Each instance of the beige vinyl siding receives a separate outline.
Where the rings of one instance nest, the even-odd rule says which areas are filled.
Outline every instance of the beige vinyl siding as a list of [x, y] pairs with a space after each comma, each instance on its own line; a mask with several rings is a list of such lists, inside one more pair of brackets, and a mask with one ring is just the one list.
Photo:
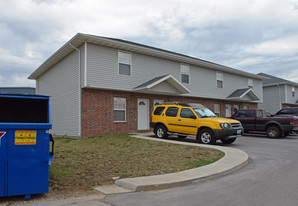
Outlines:
[[[87, 56], [87, 72], [88, 86], [90, 87], [107, 89], [131, 91], [136, 87], [156, 77], [168, 74], [173, 75], [177, 80], [181, 82], [181, 64], [185, 64], [185, 62], [178, 62], [128, 51], [127, 52], [131, 53], [131, 76], [119, 75], [118, 68], [118, 51], [125, 51], [125, 50], [100, 46], [88, 43]], [[216, 85], [216, 70], [209, 69], [187, 64], [189, 67], [189, 84], [183, 84], [192, 92], [183, 96], [203, 97], [207, 98], [224, 99], [237, 89], [248, 88], [248, 77], [223, 72], [223, 79], [224, 89], [218, 89]], [[259, 97], [262, 98], [262, 80], [253, 79], [254, 85], [255, 85], [254, 90]]]
[[52, 116], [53, 131], [55, 135], [78, 136], [80, 131], [80, 123], [79, 119], [80, 115], [79, 98], [79, 91], [80, 87], [79, 82], [79, 63], [78, 58], [79, 56], [77, 51], [71, 52], [71, 54], [45, 73], [45, 74], [38, 78], [38, 93], [51, 96]]

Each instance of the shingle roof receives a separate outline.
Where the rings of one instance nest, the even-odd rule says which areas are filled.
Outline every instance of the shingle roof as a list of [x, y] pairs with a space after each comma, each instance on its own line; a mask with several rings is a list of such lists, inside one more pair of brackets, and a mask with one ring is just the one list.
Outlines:
[[157, 77], [154, 78], [134, 88], [134, 89], [143, 88], [141, 87], [146, 87], [158, 81], [167, 76], [169, 76], [167, 75], [169, 74]]
[[161, 83], [166, 81], [167, 82], [180, 92], [181, 94], [185, 94], [190, 93], [190, 90], [182, 84], [170, 74], [166, 74], [168, 75], [164, 75], [157, 77], [156, 77], [134, 88], [135, 91], [144, 91], [148, 92], [148, 90], [152, 89], [152, 88]]
[[291, 85], [298, 86], [298, 83], [293, 82], [288, 80], [277, 77], [267, 74], [263, 73], [259, 73], [258, 75], [261, 76], [266, 77], [269, 79], [264, 79], [263, 81], [263, 85], [265, 86], [277, 84], [287, 84]]
[[104, 37], [86, 34], [79, 33], [76, 35], [66, 43], [44, 62], [29, 76], [29, 79], [38, 79], [41, 75], [75, 50], [75, 48], [79, 48], [82, 44], [86, 43], [90, 43], [109, 47], [117, 49], [124, 50], [157, 57], [177, 61], [183, 63], [189, 64], [212, 69], [230, 73], [261, 80], [264, 78], [261, 76], [244, 71], [225, 66], [193, 57], [169, 51], [162, 49], [149, 46], [120, 39]]
[[241, 101], [245, 101], [245, 97], [248, 95], [252, 100], [253, 101], [259, 101], [261, 100], [258, 96], [253, 90], [252, 88], [245, 88], [241, 89], [238, 89], [236, 90], [225, 99], [227, 99]]
[[250, 90], [250, 88], [246, 88], [242, 89], [238, 89], [236, 90], [231, 94], [226, 98], [233, 98], [240, 97]]

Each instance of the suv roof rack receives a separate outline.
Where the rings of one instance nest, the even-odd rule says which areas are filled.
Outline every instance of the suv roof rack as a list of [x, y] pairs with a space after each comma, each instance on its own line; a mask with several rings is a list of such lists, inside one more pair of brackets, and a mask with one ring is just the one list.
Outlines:
[[206, 107], [204, 105], [197, 103], [184, 103], [180, 101], [176, 101], [172, 102], [164, 102], [165, 105], [171, 105], [171, 104], [184, 106], [191, 107]]

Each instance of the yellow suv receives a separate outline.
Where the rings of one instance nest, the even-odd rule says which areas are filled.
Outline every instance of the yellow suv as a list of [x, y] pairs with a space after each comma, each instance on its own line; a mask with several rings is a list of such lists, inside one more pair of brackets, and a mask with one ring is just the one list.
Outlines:
[[173, 133], [177, 134], [179, 138], [184, 138], [188, 135], [195, 135], [200, 143], [207, 144], [215, 144], [218, 139], [227, 144], [231, 144], [235, 141], [237, 137], [243, 135], [243, 128], [240, 122], [236, 120], [225, 118], [218, 117], [211, 111], [207, 108], [200, 104], [188, 103], [172, 103], [170, 104], [165, 104], [156, 106], [152, 114], [151, 118], [150, 127], [154, 129], [155, 136], [159, 138], [167, 138], [169, 133]]

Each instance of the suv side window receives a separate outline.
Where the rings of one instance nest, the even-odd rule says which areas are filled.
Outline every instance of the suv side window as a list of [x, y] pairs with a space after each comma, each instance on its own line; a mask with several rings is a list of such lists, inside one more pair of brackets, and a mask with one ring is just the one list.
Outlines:
[[156, 107], [155, 112], [154, 110], [154, 115], [161, 115], [162, 113], [165, 108], [166, 107]]
[[194, 114], [190, 109], [186, 108], [182, 108], [180, 113], [180, 117], [185, 118], [193, 118], [196, 116]]
[[175, 117], [176, 117], [179, 109], [178, 107], [169, 107], [166, 112], [166, 116]]

